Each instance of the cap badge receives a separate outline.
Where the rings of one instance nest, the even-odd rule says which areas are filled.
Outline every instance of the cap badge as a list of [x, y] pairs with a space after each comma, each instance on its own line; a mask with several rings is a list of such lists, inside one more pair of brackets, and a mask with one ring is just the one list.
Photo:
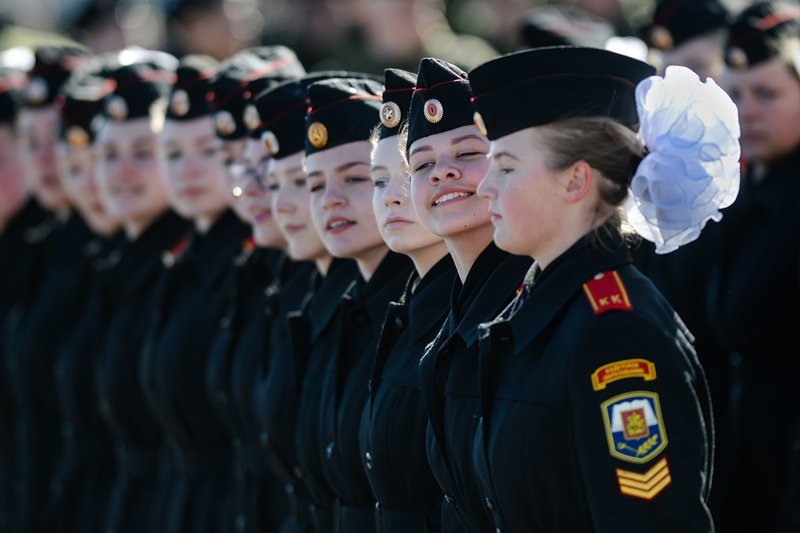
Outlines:
[[380, 119], [383, 125], [387, 128], [394, 128], [401, 122], [401, 111], [399, 105], [391, 100], [383, 104], [380, 110]]
[[89, 143], [89, 136], [85, 129], [75, 125], [68, 128], [66, 131], [65, 137], [68, 144], [75, 148], [79, 148], [86, 147]]
[[185, 116], [190, 111], [190, 102], [189, 97], [186, 91], [181, 89], [178, 89], [173, 93], [170, 105], [172, 113], [177, 116]]
[[425, 117], [430, 123], [436, 123], [440, 122], [442, 118], [444, 113], [442, 103], [437, 99], [433, 98], [426, 101], [423, 108]]
[[729, 64], [733, 67], [737, 69], [743, 69], [747, 68], [749, 63], [748, 58], [746, 52], [742, 49], [738, 47], [733, 47], [728, 50], [727, 56], [727, 60]]
[[261, 140], [267, 152], [272, 156], [276, 155], [279, 151], [279, 143], [277, 138], [275, 134], [271, 131], [268, 130], [263, 132], [261, 136]]
[[672, 34], [665, 26], [657, 25], [652, 28], [649, 33], [649, 37], [652, 45], [661, 50], [671, 50], [674, 46], [674, 40]]
[[128, 106], [124, 99], [120, 96], [112, 96], [109, 100], [106, 106], [106, 111], [109, 117], [116, 121], [124, 121], [128, 115]]
[[257, 109], [254, 104], [248, 104], [245, 109], [243, 116], [243, 120], [246, 126], [249, 130], [254, 131], [258, 129], [261, 123], [261, 118], [259, 113]]
[[28, 102], [32, 104], [38, 104], [42, 103], [47, 99], [49, 91], [46, 81], [40, 77], [33, 77], [30, 81], [26, 90], [25, 95]]
[[313, 147], [319, 149], [324, 147], [328, 141], [328, 131], [324, 124], [318, 122], [314, 122], [309, 126], [308, 133], [308, 140]]
[[215, 113], [214, 117], [216, 130], [218, 134], [226, 136], [231, 135], [236, 131], [237, 127], [234, 117], [229, 111], [222, 110]]
[[483, 118], [481, 114], [476, 111], [473, 116], [473, 120], [475, 125], [478, 130], [484, 137], [488, 136], [488, 132]]

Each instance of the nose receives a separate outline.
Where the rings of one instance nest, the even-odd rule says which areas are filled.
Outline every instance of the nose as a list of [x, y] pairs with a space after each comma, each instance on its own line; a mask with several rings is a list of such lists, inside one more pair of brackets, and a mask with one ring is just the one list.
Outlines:
[[385, 206], [388, 207], [393, 205], [395, 206], [402, 207], [405, 203], [408, 197], [408, 185], [407, 180], [402, 177], [392, 177], [386, 185], [383, 191], [383, 201]]
[[330, 210], [343, 207], [346, 203], [346, 198], [334, 187], [327, 183], [323, 196], [322, 203], [323, 209]]
[[462, 175], [460, 169], [453, 162], [451, 158], [447, 157], [443, 157], [438, 159], [430, 176], [430, 183], [435, 185], [443, 181], [447, 181], [460, 179]]
[[273, 209], [276, 213], [287, 214], [293, 214], [296, 210], [296, 206], [285, 197], [283, 190], [279, 189], [273, 194], [272, 203]]
[[477, 194], [482, 197], [488, 200], [492, 200], [497, 198], [497, 190], [494, 181], [493, 176], [493, 172], [490, 170], [479, 184], [477, 190]]

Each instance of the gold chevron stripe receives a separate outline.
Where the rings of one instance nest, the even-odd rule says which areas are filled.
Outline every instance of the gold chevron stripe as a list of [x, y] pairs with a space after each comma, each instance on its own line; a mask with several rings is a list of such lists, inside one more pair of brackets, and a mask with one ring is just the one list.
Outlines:
[[668, 467], [665, 467], [651, 480], [645, 483], [619, 477], [618, 482], [619, 480], [620, 487], [628, 487], [639, 490], [646, 491], [650, 490], [666, 477], [670, 475]]
[[660, 483], [648, 491], [644, 491], [624, 486], [620, 486], [621, 493], [634, 497], [649, 500], [653, 499], [656, 496], [671, 483], [671, 478], [669, 475], [660, 482]]
[[664, 457], [650, 469], [646, 472], [641, 474], [627, 470], [617, 468], [616, 472], [619, 478], [623, 478], [645, 483], [651, 480], [654, 476], [658, 474], [660, 470], [667, 466], [666, 456]]

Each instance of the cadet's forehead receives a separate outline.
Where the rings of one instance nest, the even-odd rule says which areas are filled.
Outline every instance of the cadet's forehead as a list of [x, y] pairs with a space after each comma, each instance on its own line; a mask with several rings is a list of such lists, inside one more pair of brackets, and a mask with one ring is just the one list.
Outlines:
[[306, 166], [308, 173], [322, 176], [329, 175], [334, 175], [351, 170], [355, 168], [368, 168], [370, 164], [370, 156], [372, 147], [371, 142], [367, 140], [363, 140], [340, 145], [333, 148], [306, 155]]

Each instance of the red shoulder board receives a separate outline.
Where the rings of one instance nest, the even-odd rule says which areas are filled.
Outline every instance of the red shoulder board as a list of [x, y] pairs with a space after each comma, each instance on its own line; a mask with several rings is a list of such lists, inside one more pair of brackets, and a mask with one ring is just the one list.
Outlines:
[[256, 245], [255, 240], [253, 236], [251, 236], [244, 240], [242, 247], [242, 250], [247, 253], [251, 252], [255, 249]]
[[162, 258], [163, 262], [166, 267], [172, 267], [185, 252], [188, 248], [192, 239], [189, 234], [185, 234], [164, 253]]
[[583, 284], [583, 289], [595, 314], [598, 315], [611, 310], [620, 310], [629, 311], [633, 309], [626, 289], [617, 271], [613, 270], [597, 274], [591, 279]]

